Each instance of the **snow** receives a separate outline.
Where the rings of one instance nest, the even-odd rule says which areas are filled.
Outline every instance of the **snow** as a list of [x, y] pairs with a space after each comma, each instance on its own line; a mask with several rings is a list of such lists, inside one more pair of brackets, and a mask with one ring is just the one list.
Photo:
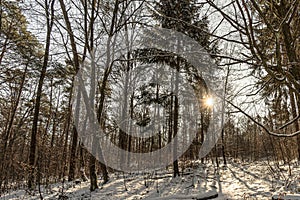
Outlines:
[[[274, 162], [269, 164], [264, 161], [260, 161], [249, 163], [231, 160], [227, 166], [222, 166], [218, 169], [212, 163], [200, 164], [200, 162], [194, 162], [194, 168], [185, 168], [181, 177], [172, 178], [172, 169], [142, 173], [119, 173], [110, 174], [110, 181], [93, 192], [89, 192], [89, 182], [82, 182], [78, 184], [74, 182], [52, 184], [50, 188], [41, 187], [41, 193], [44, 199], [57, 199], [61, 198], [70, 199], [117, 200], [124, 199], [128, 200], [145, 199], [157, 200], [196, 199], [207, 199], [207, 196], [217, 200], [228, 199], [267, 199], [275, 198], [286, 199], [300, 199], [300, 180], [299, 176], [300, 168], [297, 162], [292, 163], [290, 166], [281, 164], [277, 166]], [[27, 191], [22, 189], [15, 191], [9, 191], [0, 197], [0, 200], [34, 199], [40, 199], [38, 190], [33, 194], [29, 195]], [[101, 178], [98, 182], [101, 183]]]

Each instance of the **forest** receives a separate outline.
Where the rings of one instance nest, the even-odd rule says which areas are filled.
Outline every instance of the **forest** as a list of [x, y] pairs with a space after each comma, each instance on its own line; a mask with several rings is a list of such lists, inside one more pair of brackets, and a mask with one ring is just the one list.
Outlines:
[[300, 0], [67, 0], [0, 0], [0, 199], [192, 199], [300, 199]]

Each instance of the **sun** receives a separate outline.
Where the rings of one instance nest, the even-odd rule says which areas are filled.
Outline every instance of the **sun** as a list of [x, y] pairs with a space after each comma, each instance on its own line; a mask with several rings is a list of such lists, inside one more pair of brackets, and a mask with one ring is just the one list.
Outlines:
[[207, 97], [205, 100], [205, 105], [208, 107], [212, 107], [214, 104], [214, 99], [211, 97]]

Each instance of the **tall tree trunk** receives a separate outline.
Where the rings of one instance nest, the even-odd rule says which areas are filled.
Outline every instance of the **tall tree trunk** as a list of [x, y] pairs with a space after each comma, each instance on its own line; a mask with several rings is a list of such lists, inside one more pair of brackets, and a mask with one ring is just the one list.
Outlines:
[[[128, 107], [128, 94], [129, 78], [130, 68], [130, 64], [128, 63], [126, 68], [125, 71], [125, 80], [123, 94], [124, 99], [123, 100], [123, 105], [122, 105], [120, 121], [121, 125], [119, 132], [119, 147], [124, 150], [128, 149], [127, 148], [127, 139], [126, 134], [128, 130], [128, 124], [126, 118], [127, 111]], [[126, 162], [125, 160], [126, 158], [122, 156], [120, 162], [120, 169], [124, 168], [121, 166]], [[130, 59], [130, 55], [128, 52], [128, 56], [127, 59]]]
[[76, 156], [78, 140], [78, 134], [77, 130], [75, 126], [73, 126], [72, 131], [73, 135], [72, 136], [72, 141], [70, 157], [69, 168], [68, 181], [73, 181], [75, 179], [76, 167]]
[[174, 142], [173, 155], [173, 159], [175, 159], [173, 163], [174, 177], [179, 176], [180, 176], [178, 164], [178, 160], [176, 159], [177, 155], [178, 141], [177, 137], [178, 131], [178, 126], [179, 120], [178, 122], [179, 116], [179, 103], [178, 99], [179, 91], [178, 92], [179, 84], [179, 79], [180, 67], [180, 63], [179, 58], [177, 58], [177, 62], [175, 78], [175, 84], [174, 99], [175, 97], [174, 104], [174, 119], [173, 130]]
[[97, 182], [96, 166], [96, 159], [94, 155], [92, 154], [90, 154], [89, 168], [90, 178], [90, 191], [94, 191], [99, 188]]
[[225, 81], [224, 86], [224, 91], [222, 105], [222, 129], [221, 133], [222, 145], [222, 153], [224, 165], [228, 164], [227, 163], [226, 160], [225, 143], [225, 138], [224, 121], [225, 121], [224, 117], [225, 111], [227, 90], [228, 86], [228, 81], [230, 73], [230, 66], [227, 67], [227, 72]]
[[[96, 90], [96, 67], [94, 51], [94, 33], [95, 9], [96, 1], [92, 0], [92, 7], [90, 20], [89, 27], [90, 36], [89, 38], [89, 47], [88, 49], [92, 59], [91, 60], [91, 73], [90, 77], [91, 77], [90, 101], [90, 105], [92, 108], [95, 104], [95, 103], [94, 99]], [[90, 163], [89, 167], [90, 177], [90, 183], [91, 183], [90, 187], [90, 191], [94, 191], [94, 190], [98, 189], [97, 179], [96, 166], [96, 156], [99, 143], [98, 139], [94, 137], [93, 139], [92, 146], [92, 154], [90, 154]], [[98, 120], [98, 123], [100, 123], [100, 120]], [[85, 36], [88, 37], [88, 35]]]
[[[56, 120], [58, 116], [57, 115], [60, 101], [60, 91], [57, 98], [57, 100], [56, 107], [54, 112], [51, 117], [52, 118], [53, 118], [51, 141], [50, 142], [50, 148], [48, 150], [48, 154], [49, 152], [47, 163], [46, 165], [51, 169], [52, 161], [53, 157], [52, 156], [53, 150], [52, 150], [54, 146], [56, 131], [57, 125]], [[50, 178], [51, 174], [55, 174], [55, 171], [51, 171], [51, 172], [46, 174], [46, 185], [48, 185], [49, 181], [49, 176]], [[51, 81], [51, 86], [53, 82], [53, 78]], [[52, 94], [52, 85], [51, 87], [51, 96]], [[50, 102], [52, 102], [51, 100]]]
[[[134, 92], [133, 90], [130, 100], [130, 118], [133, 119], [134, 115]], [[127, 151], [130, 152], [131, 152], [132, 144], [132, 137], [129, 133], [127, 140], [128, 138], [128, 147]], [[133, 132], [133, 124], [131, 119], [130, 121], [129, 128], [129, 132]], [[130, 153], [128, 153], [127, 158], [127, 167], [129, 167], [130, 163]]]
[[[127, 52], [128, 52], [126, 56], [127, 58], [126, 67], [124, 71], [125, 71], [125, 80], [123, 92], [123, 105], [121, 111], [121, 117], [120, 119], [121, 127], [119, 131], [119, 147], [124, 150], [127, 150], [128, 146], [128, 139], [127, 135], [128, 131], [128, 123], [126, 118], [128, 110], [128, 91], [130, 83], [130, 77], [131, 73], [130, 70], [132, 70], [132, 61], [130, 61], [131, 57], [131, 50], [129, 40], [127, 23], [124, 24], [125, 32], [125, 40]], [[126, 154], [124, 158], [122, 155], [120, 162], [120, 168], [121, 170], [126, 163]], [[123, 4], [125, 3], [124, 1]]]
[[[108, 76], [110, 73], [111, 68], [106, 68], [105, 74], [103, 78], [102, 85], [102, 86], [100, 90], [100, 100], [97, 113], [98, 114], [97, 119], [100, 124], [103, 119], [102, 120], [102, 116], [104, 105], [105, 95], [106, 85], [108, 80]], [[96, 144], [97, 147], [99, 147], [98, 152], [99, 156], [102, 161], [101, 163], [100, 161], [100, 168], [102, 173], [103, 179], [103, 184], [107, 183], [109, 179], [106, 165], [102, 162], [104, 162], [104, 159], [101, 148], [99, 145], [100, 144]], [[95, 162], [96, 162], [96, 159], [90, 161]], [[91, 164], [93, 164], [92, 162]], [[92, 170], [94, 170], [93, 168]], [[90, 172], [91, 174], [91, 171]]]
[[47, 0], [45, 0], [46, 16], [47, 23], [47, 27], [46, 44], [44, 58], [41, 72], [38, 84], [37, 92], [36, 95], [37, 95], [35, 103], [35, 107], [34, 111], [32, 128], [31, 135], [30, 148], [29, 157], [30, 175], [29, 173], [28, 187], [29, 189], [33, 189], [35, 185], [35, 178], [34, 174], [35, 168], [36, 148], [37, 144], [37, 138], [38, 122], [39, 114], [41, 99], [44, 80], [46, 73], [48, 62], [49, 57], [50, 41], [51, 33], [53, 24], [54, 16], [54, 4], [55, 0], [50, 1], [51, 4], [49, 8], [49, 6]]
[[80, 153], [80, 168], [81, 180], [82, 178], [83, 182], [86, 182], [88, 179], [85, 173], [85, 167], [84, 152], [84, 148], [82, 144], [82, 142], [79, 143]]
[[[300, 106], [296, 104], [297, 100], [296, 97], [292, 91], [290, 91], [290, 99], [291, 103], [292, 113], [293, 118], [296, 118], [297, 116], [297, 106]], [[300, 136], [299, 134], [295, 137], [297, 137], [297, 147], [298, 157], [298, 161], [300, 161]], [[298, 131], [299, 129], [299, 123], [297, 119], [293, 124], [294, 125], [294, 129], [296, 129], [293, 131]]]
[[[73, 58], [73, 64], [76, 73], [79, 71], [80, 67], [80, 65], [76, 43], [70, 20], [67, 12], [65, 4], [63, 0], [59, 0], [62, 11], [64, 18], [64, 19], [70, 40], [72, 50]], [[72, 174], [75, 170], [75, 166], [76, 152], [78, 139], [78, 135], [75, 124], [73, 124], [73, 128], [72, 143], [70, 161], [69, 170], [71, 173], [68, 179], [71, 180], [74, 178], [74, 175]], [[76, 108], [76, 112], [79, 112], [79, 108]], [[80, 94], [78, 96], [79, 100], [80, 98]], [[76, 104], [76, 105], [80, 106], [77, 104]]]
[[[201, 147], [204, 143], [204, 135], [205, 127], [204, 129], [205, 123], [204, 125], [205, 121], [204, 118], [205, 114], [203, 113], [203, 109], [200, 114], [200, 121], [201, 125], [200, 130], [200, 139]], [[196, 154], [197, 152], [196, 157], [196, 158], [200, 158], [199, 157], [200, 146], [198, 145], [196, 149], [197, 149]], [[204, 157], [201, 158], [201, 162], [203, 165], [204, 161]]]
[[[70, 91], [68, 103], [68, 110], [66, 118], [64, 124], [63, 135], [64, 139], [62, 140], [64, 145], [63, 146], [62, 159], [62, 163], [63, 169], [58, 177], [61, 178], [65, 176], [66, 176], [67, 170], [67, 162], [66, 158], [68, 154], [67, 149], [68, 151], [68, 144], [70, 128], [71, 121], [72, 105], [72, 99], [73, 89], [70, 90]], [[74, 78], [72, 81], [72, 89], [74, 86]]]
[[173, 95], [170, 96], [169, 111], [169, 115], [167, 123], [169, 124], [167, 124], [168, 128], [168, 144], [170, 144], [172, 140], [173, 130]]
[[[102, 113], [104, 109], [104, 102], [106, 94], [105, 92], [106, 90], [109, 75], [110, 75], [112, 69], [111, 60], [112, 62], [111, 48], [110, 44], [111, 46], [112, 37], [114, 36], [115, 32], [115, 27], [117, 22], [118, 16], [117, 16], [119, 8], [119, 0], [116, 0], [114, 4], [114, 8], [113, 12], [112, 21], [110, 26], [106, 48], [107, 60], [105, 66], [105, 70], [100, 90], [100, 99], [98, 107], [97, 115], [98, 123], [102, 124], [101, 123], [102, 119]], [[93, 140], [93, 141], [92, 147], [95, 152], [94, 148], [95, 146], [99, 157], [102, 162], [100, 162], [100, 167], [102, 172], [103, 178], [103, 184], [107, 183], [109, 179], [106, 165], [104, 163], [104, 159], [101, 147], [98, 140]], [[91, 188], [90, 186], [91, 191], [92, 191], [97, 188], [95, 176], [95, 167], [96, 159], [91, 157], [93, 156], [91, 154], [90, 161], [90, 172], [91, 180]], [[91, 19], [90, 26], [91, 30], [90, 31], [91, 35], [90, 36], [90, 43], [91, 41], [90, 47], [92, 51], [93, 45], [93, 37], [94, 15], [94, 9], [92, 9]]]

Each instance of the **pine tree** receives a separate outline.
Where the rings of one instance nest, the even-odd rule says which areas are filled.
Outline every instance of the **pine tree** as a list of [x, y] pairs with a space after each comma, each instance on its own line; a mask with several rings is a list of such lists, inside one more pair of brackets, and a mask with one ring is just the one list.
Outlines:
[[155, 3], [156, 12], [153, 15], [154, 18], [158, 20], [163, 28], [171, 29], [182, 33], [190, 37], [199, 43], [203, 48], [209, 52], [211, 52], [209, 37], [208, 20], [206, 16], [200, 18], [200, 12], [203, 5], [199, 5], [196, 0], [178, 0], [174, 1], [168, 0], [161, 0]]
[[[155, 11], [152, 11], [154, 19], [158, 21], [162, 28], [169, 29], [185, 34], [197, 42], [209, 53], [215, 53], [218, 49], [211, 44], [209, 36], [208, 21], [206, 16], [202, 17], [200, 16], [200, 12], [203, 5], [199, 5], [196, 0], [183, 0], [179, 1], [163, 0], [155, 2]], [[169, 102], [169, 130], [168, 143], [178, 134], [178, 129], [180, 106], [178, 96], [178, 83], [179, 73], [181, 73], [182, 69], [186, 70], [190, 80], [196, 80], [198, 86], [196, 86], [197, 90], [202, 90], [208, 93], [205, 82], [195, 68], [182, 57], [173, 53], [155, 49], [141, 49], [137, 51], [138, 57], [142, 57], [141, 61], [147, 63], [167, 65], [176, 70], [173, 79], [176, 84], [172, 86], [174, 93]], [[178, 160], [173, 161], [174, 177], [179, 175]], [[202, 120], [202, 128], [204, 123], [208, 123]], [[202, 132], [202, 140], [203, 136], [204, 129]], [[157, 37], [161, 37], [158, 34]]]

